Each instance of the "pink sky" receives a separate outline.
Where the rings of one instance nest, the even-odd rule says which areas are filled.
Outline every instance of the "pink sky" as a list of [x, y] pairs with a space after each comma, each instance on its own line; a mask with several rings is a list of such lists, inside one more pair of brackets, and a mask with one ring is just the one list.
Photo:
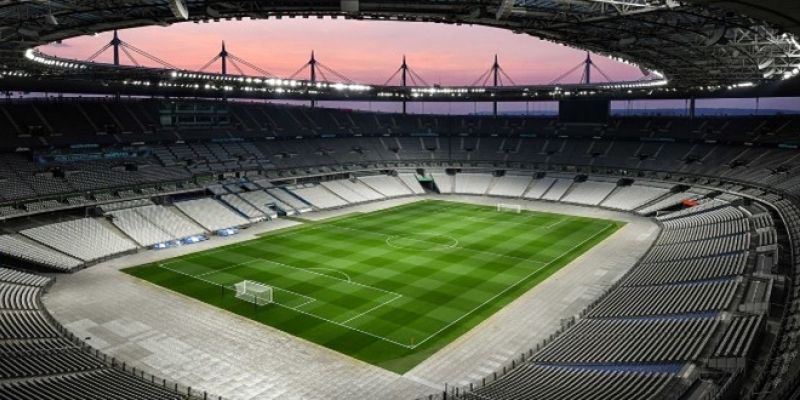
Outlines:
[[[166, 27], [151, 27], [120, 31], [122, 39], [179, 67], [197, 69], [213, 57], [219, 50], [220, 41], [225, 40], [230, 52], [279, 76], [289, 76], [307, 60], [313, 48], [319, 61], [358, 82], [383, 84], [399, 66], [401, 57], [405, 53], [411, 67], [429, 83], [452, 84], [470, 84], [489, 68], [495, 53], [499, 56], [501, 65], [516, 83], [548, 83], [582, 60], [584, 52], [504, 30], [475, 26], [460, 26], [426, 23], [311, 19], [293, 19], [225, 22], [202, 24], [187, 23]], [[111, 33], [68, 40], [60, 45], [46, 46], [43, 51], [56, 55], [85, 59], [110, 40]], [[642, 75], [636, 68], [597, 56], [594, 61], [614, 80], [636, 79]], [[565, 81], [574, 82], [581, 78], [578, 71]], [[111, 61], [110, 51], [97, 60]], [[139, 57], [140, 62], [147, 64], [143, 58]], [[229, 66], [229, 73], [236, 72]], [[601, 81], [599, 74], [593, 74]]]
[[[409, 65], [428, 82], [449, 85], [470, 85], [491, 65], [494, 54], [498, 54], [502, 66], [517, 84], [548, 83], [583, 60], [585, 52], [504, 30], [477, 26], [461, 26], [427, 23], [316, 19], [294, 19], [224, 22], [203, 24], [185, 23], [167, 27], [150, 27], [120, 31], [122, 39], [177, 66], [188, 69], [197, 69], [218, 53], [221, 41], [225, 40], [230, 52], [281, 77], [289, 76], [308, 60], [310, 52], [313, 48], [319, 61], [354, 80], [362, 83], [383, 84], [398, 68], [403, 54], [407, 55]], [[65, 57], [85, 59], [111, 40], [111, 32], [103, 34], [72, 39], [58, 45], [45, 46], [42, 51]], [[614, 80], [637, 79], [642, 75], [637, 68], [595, 55], [594, 62]], [[477, 105], [414, 104], [409, 107], [447, 113], [456, 108], [462, 112], [487, 111], [489, 103]], [[755, 100], [707, 100], [700, 103], [707, 107], [731, 107], [754, 108]], [[760, 108], [800, 109], [796, 99], [761, 99]], [[639, 101], [632, 103], [635, 108], [681, 107], [682, 101], [664, 102]], [[552, 109], [554, 104], [532, 104], [503, 105], [526, 109]], [[575, 82], [581, 77], [579, 70], [563, 82]], [[110, 62], [112, 52], [108, 51], [97, 60]], [[153, 65], [140, 56], [139, 61], [146, 65]], [[376, 103], [369, 103], [368, 107], [382, 108]], [[595, 81], [603, 79], [594, 72]], [[220, 68], [218, 64], [212, 67], [215, 72]], [[229, 73], [236, 73], [230, 66]]]

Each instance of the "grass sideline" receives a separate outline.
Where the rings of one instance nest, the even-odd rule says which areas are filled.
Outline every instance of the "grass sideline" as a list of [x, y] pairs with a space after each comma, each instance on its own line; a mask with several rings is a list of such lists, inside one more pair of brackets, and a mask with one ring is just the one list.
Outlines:
[[[126, 273], [395, 372], [404, 373], [548, 277], [623, 226], [621, 222], [540, 212], [498, 212], [494, 207], [437, 200], [425, 200], [367, 213], [360, 213], [281, 229], [247, 241], [126, 269]], [[274, 286], [274, 303], [258, 307], [235, 298], [232, 285], [246, 279]]]

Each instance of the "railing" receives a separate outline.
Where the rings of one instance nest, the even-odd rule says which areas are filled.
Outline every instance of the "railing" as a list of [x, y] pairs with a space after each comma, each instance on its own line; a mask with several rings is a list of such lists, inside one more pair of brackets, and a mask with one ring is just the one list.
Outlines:
[[[496, 371], [488, 377], [484, 378], [479, 383], [471, 383], [465, 387], [446, 387], [443, 393], [432, 394], [426, 397], [419, 397], [417, 400], [471, 399], [479, 400], [483, 397], [473, 392], [505, 376], [527, 360], [524, 352], [518, 361], [513, 359], [510, 365], [504, 365], [501, 370]], [[734, 384], [737, 378], [744, 372], [740, 370], [726, 380], [722, 386], [712, 394], [705, 396], [702, 400], [717, 400], [725, 398], [735, 391], [738, 386]], [[624, 281], [624, 276], [602, 293], [602, 295], [584, 308], [579, 314], [577, 320], [584, 317]], [[564, 331], [576, 323], [576, 318], [572, 317], [571, 323], [562, 326], [559, 330], [552, 334], [533, 349], [529, 350], [527, 358], [530, 358], [542, 348], [551, 342]], [[800, 378], [795, 378], [792, 384], [800, 384]], [[649, 252], [658, 240], [658, 237], [651, 245]], [[663, 230], [659, 232], [659, 239], [663, 231]], [[795, 364], [800, 365], [800, 360]], [[641, 263], [640, 259], [637, 263], [637, 265]], [[753, 185], [747, 184], [748, 188]], [[679, 396], [675, 394], [675, 399]]]
[[[109, 367], [122, 372], [146, 382], [163, 388], [191, 400], [226, 400], [221, 396], [217, 396], [211, 395], [206, 392], [194, 389], [190, 386], [183, 385], [177, 382], [170, 381], [145, 372], [140, 368], [131, 367], [125, 362], [109, 356], [99, 350], [94, 348], [70, 332], [49, 313], [43, 306], [39, 311], [50, 324], [62, 335], [67, 339], [71, 341], [84, 351], [102, 362]], [[40, 302], [41, 294], [45, 291], [56, 281], [54, 277], [39, 293], [38, 298]]]
[[[586, 315], [600, 300], [590, 303], [577, 317], [572, 318], [553, 334], [536, 346], [512, 360], [510, 364], [504, 365], [502, 369], [483, 379], [478, 383], [474, 383], [468, 387], [459, 387], [449, 388], [441, 394], [433, 394], [427, 397], [423, 397], [419, 399], [429, 399], [442, 398], [448, 396], [459, 396], [491, 383], [503, 377], [528, 360], [537, 351], [552, 341], [558, 335], [575, 324], [577, 320]], [[153, 382], [160, 381], [164, 387], [174, 387], [177, 393], [193, 395], [193, 388], [186, 386], [182, 386], [177, 383], [168, 383], [164, 380], [127, 366], [124, 362], [120, 365], [113, 357], [109, 365], [142, 378], [148, 378]], [[679, 174], [669, 173], [672, 179], [682, 177], [710, 179], [737, 183], [750, 187], [756, 186], [752, 183], [729, 178], [718, 178], [687, 174]], [[579, 166], [571, 166], [576, 169], [570, 172], [576, 173], [583, 172], [580, 168], [588, 168], [592, 171], [604, 171], [600, 173], [608, 173], [612, 171], [619, 171], [619, 168], [607, 167]], [[45, 312], [55, 326], [66, 335], [78, 340], [53, 319]], [[771, 188], [762, 187], [761, 189], [768, 193], [777, 194], [783, 197], [788, 196], [784, 192]], [[602, 296], [606, 296], [609, 292], [620, 284], [621, 279], [607, 289]], [[555, 167], [567, 168], [565, 165], [555, 165], [549, 164], [546, 170], [551, 170]], [[452, 163], [448, 162], [433, 162], [425, 164], [436, 164], [440, 166]], [[476, 165], [483, 161], [470, 161], [464, 163]], [[659, 173], [659, 171], [636, 171], [643, 172]], [[497, 168], [497, 164], [493, 164], [490, 168]], [[203, 397], [207, 398], [209, 394], [203, 393]], [[385, 166], [372, 168], [385, 169]], [[416, 161], [409, 164], [419, 165]], [[797, 198], [789, 197], [796, 202]], [[644, 179], [650, 179], [645, 174]], [[370, 168], [364, 165], [365, 170]], [[663, 180], [668, 183], [672, 180]], [[101, 354], [96, 349], [96, 354]], [[105, 354], [103, 359], [107, 361]]]
[[[529, 360], [542, 349], [557, 338], [568, 329], [578, 323], [581, 319], [587, 315], [604, 299], [623, 282], [625, 277], [624, 276], [606, 288], [600, 296], [582, 309], [577, 316], [562, 319], [561, 327], [526, 352], [521, 353], [518, 359], [512, 359], [510, 363], [507, 363], [487, 377], [482, 378], [480, 382], [471, 382], [468, 386], [460, 387], [447, 387], [442, 394], [433, 394], [426, 397], [420, 397], [415, 400], [445, 400], [449, 395], [451, 399], [460, 399], [460, 396], [467, 396], [477, 399], [482, 397], [473, 391], [482, 388], [504, 377]], [[658, 241], [663, 231], [660, 230], [657, 238], [653, 241], [645, 254], [649, 252]], [[630, 272], [640, 264], [641, 259], [628, 271]]]

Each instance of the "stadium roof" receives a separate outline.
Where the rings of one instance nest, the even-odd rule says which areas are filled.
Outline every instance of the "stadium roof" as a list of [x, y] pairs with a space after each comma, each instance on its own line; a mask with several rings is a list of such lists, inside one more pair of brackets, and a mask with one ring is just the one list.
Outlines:
[[[427, 1], [297, 0], [241, 1], [186, 0], [189, 21], [326, 15], [350, 18], [402, 20], [476, 24], [503, 28], [606, 55], [634, 63], [645, 69], [662, 72], [669, 80], [671, 87], [687, 91], [710, 85], [762, 84], [790, 78], [800, 72], [800, 45], [794, 35], [800, 35], [800, 3], [780, 0], [478, 0]], [[0, 61], [8, 68], [30, 68], [30, 62], [23, 57], [25, 50], [45, 43], [108, 30], [150, 25], [166, 25], [183, 21], [175, 5], [181, 0], [138, 0], [24, 1], [0, 0]]]
[[796, 35], [800, 35], [800, 2], [783, 0], [687, 0], [688, 3], [724, 8], [753, 18], [760, 19], [781, 29]]

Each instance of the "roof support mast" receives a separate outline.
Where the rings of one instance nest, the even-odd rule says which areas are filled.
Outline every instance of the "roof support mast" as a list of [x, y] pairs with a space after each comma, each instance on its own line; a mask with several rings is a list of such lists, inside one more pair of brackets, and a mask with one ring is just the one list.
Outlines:
[[227, 63], [228, 53], [226, 50], [225, 42], [223, 41], [222, 40], [221, 50], [218, 56], [220, 56], [219, 57], [221, 61], [221, 74], [223, 75], [227, 75]]
[[[498, 62], [498, 57], [496, 53], [494, 57], [494, 62], [492, 68], [493, 82], [493, 86], [496, 87], [499, 85], [499, 80], [500, 66]], [[493, 102], [493, 116], [497, 117], [498, 113], [498, 107], [497, 102], [495, 99]]]
[[113, 63], [116, 67], [120, 65], [120, 58], [119, 49], [122, 42], [119, 38], [117, 30], [113, 30], [113, 37], [110, 43], [113, 49]]
[[[406, 58], [405, 55], [403, 55], [401, 67], [400, 66], [401, 74], [401, 86], [405, 88], [407, 85], [407, 80], [408, 66], [406, 62]], [[404, 116], [407, 112], [407, 102], [404, 100], [402, 103], [402, 113]]]
[[[417, 87], [422, 86], [426, 87], [430, 86], [426, 81], [411, 68], [407, 62], [405, 53], [402, 57], [401, 66], [383, 83], [383, 87], [389, 85], [399, 74], [399, 81], [400, 87], [406, 88], [409, 87], [409, 82], [412, 87]], [[407, 103], [409, 98], [409, 92], [403, 91], [402, 110], [403, 115], [407, 113]]]
[[[116, 28], [113, 32], [113, 37], [110, 43], [113, 51], [113, 63], [116, 67], [120, 65], [120, 46], [122, 42], [119, 38]], [[120, 92], [115, 92], [114, 96], [116, 100], [120, 100], [121, 96]]]
[[[308, 63], [310, 74], [310, 82], [312, 83], [316, 83], [316, 66], [317, 62], [315, 58], [314, 50], [312, 50], [311, 53], [310, 59]], [[312, 108], [315, 108], [316, 104], [315, 100], [311, 100], [310, 104]]]
[[[489, 69], [488, 69], [473, 82], [471, 86], [476, 87], [485, 87], [489, 86], [489, 82], [491, 78], [491, 86], [496, 87], [505, 86], [504, 80], [512, 85], [517, 85], [499, 64], [497, 53], [495, 54], [493, 63]], [[498, 113], [497, 101], [492, 94], [493, 111], [493, 115], [497, 117]]]
[[[325, 83], [322, 87], [333, 81], [326, 76], [326, 73], [337, 79], [342, 83], [352, 84], [353, 81], [340, 73], [332, 69], [316, 59], [314, 51], [312, 49], [309, 61], [305, 62], [302, 66], [286, 79], [292, 80], [302, 75], [307, 67], [309, 71], [308, 80], [314, 87], [319, 82]], [[316, 101], [313, 94], [309, 95], [310, 105], [313, 109], [316, 105]], [[317, 77], [318, 73], [322, 80], [318, 81]]]
[[584, 78], [582, 83], [587, 84], [587, 85], [591, 83], [591, 70], [593, 63], [591, 58], [591, 54], [588, 52], [586, 52], [586, 59], [584, 65]]

